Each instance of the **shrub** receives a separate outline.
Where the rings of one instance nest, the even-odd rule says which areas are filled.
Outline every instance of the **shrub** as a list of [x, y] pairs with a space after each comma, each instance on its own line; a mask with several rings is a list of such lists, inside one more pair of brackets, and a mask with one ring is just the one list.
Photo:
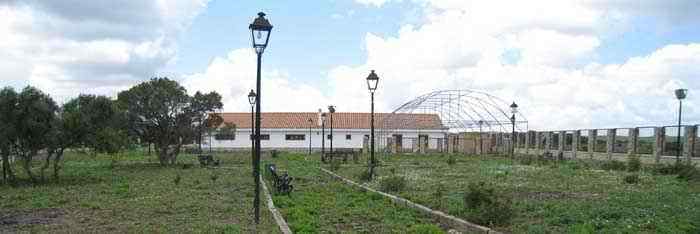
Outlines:
[[210, 179], [212, 180], [212, 183], [215, 183], [218, 178], [218, 174], [214, 173], [210, 175]]
[[600, 164], [601, 169], [605, 170], [609, 170], [622, 171], [626, 170], [627, 165], [623, 162], [618, 161], [614, 160], [607, 160], [609, 161], [605, 161]]
[[511, 199], [497, 194], [495, 188], [483, 182], [471, 183], [468, 185], [468, 189], [464, 196], [464, 200], [465, 208], [471, 211], [470, 219], [482, 225], [500, 225], [509, 223], [514, 215], [514, 211], [512, 207], [512, 203]]
[[520, 163], [523, 165], [529, 165], [533, 164], [536, 160], [535, 156], [529, 155], [524, 155], [518, 158]]
[[399, 192], [404, 190], [407, 186], [407, 181], [403, 176], [395, 175], [391, 175], [380, 180], [380, 187], [382, 191], [387, 192]]
[[627, 159], [627, 170], [631, 172], [636, 172], [641, 170], [642, 164], [640, 159], [639, 156], [635, 155], [629, 155]]
[[677, 162], [673, 164], [665, 164], [656, 166], [654, 170], [655, 173], [665, 175], [677, 175], [677, 178], [688, 181], [700, 181], [700, 170], [694, 164], [690, 164]]
[[443, 207], [443, 197], [446, 195], [447, 191], [446, 186], [442, 183], [438, 183], [436, 186], [434, 191], [433, 194], [432, 194], [435, 199], [437, 199], [437, 205], [439, 209], [442, 209]]
[[464, 202], [466, 207], [470, 209], [474, 209], [478, 207], [482, 204], [488, 204], [493, 203], [493, 199], [495, 198], [495, 190], [493, 187], [489, 186], [484, 182], [480, 182], [478, 183], [470, 183], [467, 188], [467, 191], [464, 196]]
[[455, 159], [454, 155], [450, 154], [448, 157], [447, 162], [448, 165], [452, 165], [456, 164], [456, 157]]
[[635, 173], [631, 174], [625, 175], [623, 179], [624, 183], [629, 184], [638, 184], [640, 182], [640, 178], [638, 174]]
[[175, 186], [176, 185], [178, 185], [179, 184], [181, 180], [181, 177], [178, 173], [174, 179]]
[[440, 234], [445, 232], [437, 226], [433, 224], [417, 224], [419, 225], [412, 226], [408, 232], [410, 233], [421, 234]]
[[360, 181], [366, 182], [371, 181], [370, 172], [369, 174], [369, 169], [367, 170], [362, 170], [358, 173], [356, 177]]
[[330, 162], [330, 168], [332, 171], [336, 171], [340, 169], [341, 165], [341, 164], [340, 160], [335, 159], [331, 159]]

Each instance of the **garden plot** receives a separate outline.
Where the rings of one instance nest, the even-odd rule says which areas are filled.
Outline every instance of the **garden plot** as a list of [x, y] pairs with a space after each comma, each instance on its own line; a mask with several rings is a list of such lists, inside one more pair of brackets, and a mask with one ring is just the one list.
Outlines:
[[[700, 231], [700, 187], [697, 183], [677, 179], [675, 175], [656, 175], [651, 168], [645, 168], [638, 172], [629, 172], [622, 170], [602, 170], [599, 162], [583, 161], [570, 161], [560, 162], [528, 160], [520, 162], [494, 156], [452, 156], [453, 160], [444, 155], [396, 155], [382, 159], [381, 166], [377, 167], [378, 178], [364, 184], [377, 189], [387, 191], [393, 194], [464, 219], [494, 228], [499, 231], [516, 233], [535, 232], [561, 233], [565, 232], [656, 233], [692, 233]], [[362, 172], [367, 169], [366, 165], [356, 164], [343, 164], [335, 172], [345, 177], [360, 182]], [[400, 183], [406, 184], [403, 189], [394, 189]], [[628, 177], [639, 179], [627, 183]]]
[[434, 221], [418, 212], [401, 206], [396, 206], [388, 199], [378, 194], [363, 191], [349, 186], [320, 171], [319, 155], [283, 154], [279, 157], [267, 159], [265, 163], [275, 163], [279, 170], [287, 170], [293, 179], [294, 190], [289, 196], [276, 194], [273, 197], [274, 203], [283, 215], [294, 233], [444, 233], [444, 229], [437, 225]]

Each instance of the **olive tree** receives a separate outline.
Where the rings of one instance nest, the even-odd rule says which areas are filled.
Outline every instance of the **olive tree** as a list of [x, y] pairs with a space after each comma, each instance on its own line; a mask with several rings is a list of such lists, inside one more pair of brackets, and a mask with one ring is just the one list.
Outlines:
[[142, 141], [153, 143], [161, 165], [170, 165], [175, 164], [182, 146], [195, 140], [200, 131], [197, 127], [198, 120], [203, 113], [211, 112], [221, 106], [220, 95], [216, 94], [204, 94], [207, 98], [211, 98], [214, 105], [193, 105], [193, 98], [188, 95], [186, 89], [173, 80], [166, 78], [153, 78], [118, 94], [119, 108], [125, 112], [128, 125], [129, 133], [134, 134]]
[[18, 95], [14, 89], [10, 87], [4, 87], [0, 92], [0, 155], [2, 162], [2, 177], [3, 181], [15, 182], [15, 177], [10, 164], [10, 158], [16, 140], [17, 128], [16, 130], [17, 101]]

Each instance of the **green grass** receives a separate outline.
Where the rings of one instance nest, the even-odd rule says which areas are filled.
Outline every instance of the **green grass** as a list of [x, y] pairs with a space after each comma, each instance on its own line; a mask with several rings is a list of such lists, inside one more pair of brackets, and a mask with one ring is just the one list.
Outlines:
[[[673, 175], [656, 175], [646, 168], [639, 173], [640, 181], [636, 184], [627, 184], [623, 181], [626, 171], [601, 170], [591, 162], [553, 162], [522, 165], [505, 158], [491, 157], [456, 156], [456, 163], [452, 165], [445, 163], [447, 156], [439, 155], [396, 155], [384, 158], [376, 179], [366, 184], [374, 188], [380, 188], [378, 181], [387, 176], [400, 175], [408, 179], [408, 188], [396, 194], [408, 199], [468, 220], [476, 214], [465, 206], [463, 196], [469, 183], [484, 182], [493, 184], [498, 193], [513, 199], [514, 218], [510, 223], [491, 226], [497, 230], [518, 233], [700, 233], [700, 184], [679, 180]], [[356, 164], [343, 164], [337, 172], [353, 180], [364, 167]]]
[[[59, 182], [51, 182], [32, 186], [23, 180], [18, 187], [0, 186], [0, 219], [21, 218], [25, 220], [15, 225], [4, 225], [0, 221], [0, 233], [7, 231], [34, 232], [138, 232], [196, 233], [203, 232], [230, 233], [248, 233], [256, 231], [262, 233], [280, 233], [263, 202], [261, 224], [255, 226], [252, 217], [253, 180], [250, 175], [250, 155], [219, 154], [215, 156], [223, 160], [223, 166], [232, 168], [207, 169], [196, 165], [188, 169], [183, 169], [182, 165], [171, 167], [161, 167], [156, 162], [155, 156], [145, 156], [139, 153], [122, 154], [114, 164], [108, 155], [91, 156], [69, 152], [65, 159], [65, 165]], [[181, 155], [178, 161], [184, 163], [196, 163], [194, 155]], [[19, 177], [25, 177], [19, 167], [14, 167]], [[174, 183], [177, 175], [181, 176], [178, 184]], [[216, 175], [217, 181], [212, 181], [212, 175]]]
[[430, 219], [415, 211], [400, 206], [396, 206], [389, 200], [380, 195], [353, 188], [332, 178], [318, 169], [319, 165], [318, 155], [307, 156], [302, 154], [283, 154], [282, 156], [267, 162], [275, 163], [280, 170], [287, 170], [294, 179], [295, 189], [290, 196], [282, 195], [274, 195], [274, 201], [289, 224], [291, 229], [296, 233], [443, 233], [445, 232]]

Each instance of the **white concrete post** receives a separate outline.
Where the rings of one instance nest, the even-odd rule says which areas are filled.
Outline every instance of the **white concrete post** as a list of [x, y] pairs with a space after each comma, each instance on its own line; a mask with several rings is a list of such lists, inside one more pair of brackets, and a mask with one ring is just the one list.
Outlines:
[[591, 159], [594, 158], [596, 141], [597, 141], [597, 130], [589, 130], [588, 149], [589, 155]]
[[545, 135], [545, 153], [549, 153], [551, 148], [552, 136], [552, 132], [546, 132]]
[[683, 151], [685, 155], [687, 163], [692, 163], [692, 158], [694, 153], [693, 150], [695, 146], [697, 135], [698, 126], [690, 126], [686, 127], [686, 144], [684, 144]]
[[562, 160], [564, 157], [563, 155], [565, 150], [566, 134], [567, 136], [566, 131], [560, 131], [558, 140], [559, 140], [557, 156], [558, 158], [560, 154], [561, 156]]
[[573, 132], [572, 139], [572, 157], [573, 159], [577, 159], [578, 146], [580, 138], [581, 131], [580, 130], [576, 130]]
[[639, 136], [639, 128], [631, 128], [629, 129], [628, 146], [628, 154], [631, 155], [636, 155], [638, 150], [637, 148]]
[[653, 152], [655, 160], [655, 163], [660, 163], [661, 158], [665, 141], [665, 128], [663, 127], [656, 127], [655, 129], [654, 127], [655, 138], [655, 142]]
[[606, 152], [607, 154], [608, 160], [612, 160], [614, 149], [615, 141], [616, 129], [608, 129], [607, 132], [607, 148]]

